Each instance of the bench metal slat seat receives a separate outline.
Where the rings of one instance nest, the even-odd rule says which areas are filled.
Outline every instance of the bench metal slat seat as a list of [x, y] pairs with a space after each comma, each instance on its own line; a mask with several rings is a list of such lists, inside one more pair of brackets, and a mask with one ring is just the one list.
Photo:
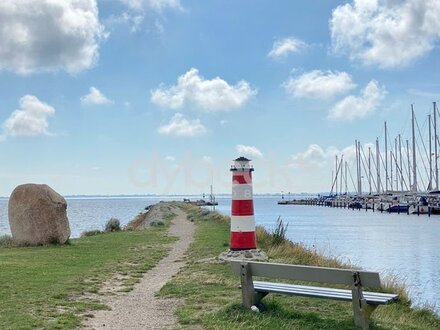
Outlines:
[[[346, 301], [352, 301], [352, 292], [351, 290], [320, 287], [288, 284], [258, 281], [254, 281], [254, 289], [256, 292], [269, 293], [276, 293], [310, 297], [322, 298]], [[399, 298], [397, 294], [392, 294], [372, 292], [363, 291], [363, 295], [369, 305], [384, 305], [395, 301]]]
[[[365, 292], [362, 288], [381, 289], [381, 283], [379, 273], [362, 270], [296, 265], [239, 260], [231, 262], [232, 270], [241, 277], [242, 299], [245, 308], [251, 308], [254, 304], [258, 304], [267, 294], [274, 293], [339, 300], [351, 302], [353, 310], [355, 324], [365, 329], [369, 329], [369, 317], [378, 305], [383, 305], [398, 301], [398, 294], [375, 292]], [[285, 279], [297, 281], [322, 283], [324, 285], [334, 284], [348, 286], [352, 289], [342, 289], [304, 285], [298, 285], [274, 282], [253, 281], [253, 277]]]

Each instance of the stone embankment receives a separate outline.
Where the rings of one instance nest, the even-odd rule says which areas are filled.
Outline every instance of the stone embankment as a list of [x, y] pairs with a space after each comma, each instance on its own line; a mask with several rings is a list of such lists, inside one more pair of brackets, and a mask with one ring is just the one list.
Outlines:
[[134, 219], [127, 224], [126, 229], [129, 230], [139, 230], [147, 228], [150, 226], [154, 226], [164, 224], [163, 220], [164, 216], [164, 212], [168, 211], [172, 212], [169, 203], [163, 202], [159, 202], [159, 203], [146, 207], [144, 211], [140, 212]]

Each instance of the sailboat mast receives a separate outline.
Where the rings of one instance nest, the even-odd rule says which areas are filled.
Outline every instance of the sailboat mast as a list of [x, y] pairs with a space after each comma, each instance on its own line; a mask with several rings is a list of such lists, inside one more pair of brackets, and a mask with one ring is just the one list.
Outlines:
[[341, 157], [340, 166], [339, 164], [340, 172], [340, 193], [342, 196], [343, 190], [343, 163], [344, 155], [342, 155]]
[[335, 177], [335, 190], [337, 196], [338, 194], [338, 167], [339, 163], [338, 161], [338, 157], [336, 154], [335, 164], [335, 168], [336, 172]]
[[359, 189], [359, 179], [360, 175], [359, 170], [359, 161], [358, 156], [359, 158], [358, 151], [358, 144], [356, 139], [355, 141], [356, 158], [356, 166], [357, 182], [357, 193], [360, 194]]
[[345, 193], [347, 196], [348, 192], [348, 188], [347, 179], [348, 165], [346, 161], [345, 163]]
[[377, 193], [380, 194], [381, 192], [381, 188], [380, 190], [381, 185], [380, 174], [380, 157], [379, 144], [379, 140], [380, 139], [376, 138], [376, 167], [377, 185]]
[[406, 143], [407, 158], [408, 170], [408, 186], [410, 190], [411, 188], [411, 171], [410, 156], [409, 141], [407, 138]]
[[372, 179], [371, 170], [371, 147], [369, 147], [368, 150], [368, 173], [369, 189], [369, 193], [371, 196], [372, 192], [371, 179]]
[[403, 167], [402, 160], [401, 136], [399, 133], [398, 137], [399, 151], [399, 164], [400, 162], [399, 168], [400, 180], [401, 188], [402, 192], [404, 190], [403, 185], [403, 181], [404, 181], [403, 177], [403, 173], [402, 171]]
[[395, 139], [395, 150], [394, 157], [396, 173], [396, 190], [399, 191], [399, 179], [398, 162], [398, 157], [397, 140], [397, 136]]
[[330, 195], [333, 195], [334, 181], [334, 172], [332, 169], [332, 174], [331, 178], [332, 176], [331, 183], [331, 188]]
[[391, 191], [395, 190], [394, 189], [394, 185], [393, 170], [393, 152], [394, 151], [390, 150], [389, 158], [390, 162], [390, 183]]
[[360, 141], [358, 141], [358, 152], [359, 172], [359, 195], [362, 195], [362, 179], [361, 162], [361, 158], [360, 152], [361, 150]]
[[439, 188], [439, 184], [438, 165], [438, 158], [437, 141], [438, 137], [437, 136], [437, 119], [436, 121], [437, 115], [436, 106], [436, 102], [433, 102], [434, 122], [434, 150], [435, 170], [435, 179], [436, 185], [435, 184], [435, 189], [437, 192]]
[[431, 116], [429, 113], [428, 117], [429, 131], [429, 176], [428, 191], [432, 190], [432, 135], [431, 128], [432, 124], [431, 120]]
[[416, 150], [415, 131], [415, 116], [414, 111], [413, 104], [411, 104], [412, 116], [412, 143], [413, 169], [413, 185], [412, 190], [415, 192], [417, 192], [417, 177], [416, 158]]
[[385, 132], [385, 194], [388, 190], [388, 150], [387, 133], [387, 125], [386, 120], [384, 124]]

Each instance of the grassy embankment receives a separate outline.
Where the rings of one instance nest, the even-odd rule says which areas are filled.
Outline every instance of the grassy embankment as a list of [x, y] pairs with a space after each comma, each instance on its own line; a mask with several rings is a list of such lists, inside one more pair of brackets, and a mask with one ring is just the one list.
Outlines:
[[[173, 240], [165, 234], [166, 227], [157, 227], [139, 231], [131, 231], [103, 234], [72, 240], [69, 245], [38, 247], [0, 247], [0, 329], [29, 329], [34, 328], [57, 329], [70, 329], [78, 327], [82, 318], [93, 310], [107, 308], [96, 299], [101, 288], [116, 278], [119, 291], [129, 291], [142, 275], [166, 254], [166, 244]], [[180, 204], [197, 224], [197, 233], [188, 257], [188, 265], [169, 283], [162, 290], [163, 295], [185, 299], [185, 304], [178, 309], [179, 322], [185, 328], [240, 329], [353, 329], [353, 314], [349, 303], [325, 300], [269, 295], [265, 300], [267, 311], [260, 314], [244, 311], [240, 306], [240, 292], [237, 288], [239, 281], [231, 272], [228, 265], [209, 261], [228, 248], [229, 218], [213, 213], [203, 216], [198, 208]], [[373, 315], [372, 329], [440, 329], [440, 320], [431, 311], [411, 309], [405, 296], [400, 303], [387, 306], [380, 306]], [[338, 267], [342, 265], [336, 260], [327, 259], [288, 241], [275, 242], [273, 235], [259, 228], [258, 233], [259, 246], [268, 253], [272, 261], [300, 264]], [[165, 204], [165, 216], [168, 220], [173, 217]], [[390, 287], [390, 292], [401, 289]]]
[[[269, 295], [263, 300], [268, 310], [260, 314], [243, 310], [240, 305], [242, 293], [238, 290], [239, 278], [231, 273], [229, 265], [208, 261], [227, 249], [229, 236], [229, 218], [215, 213], [203, 216], [197, 207], [183, 206], [198, 226], [195, 240], [190, 249], [187, 267], [161, 290], [161, 295], [182, 298], [186, 301], [178, 310], [179, 323], [185, 328], [228, 329], [355, 329], [351, 303], [280, 295]], [[398, 292], [402, 294], [401, 302], [385, 306], [379, 306], [372, 316], [371, 329], [440, 329], [440, 319], [430, 310], [410, 308], [408, 299], [402, 289], [390, 283], [386, 289], [392, 292]], [[274, 242], [274, 235], [258, 227], [257, 233], [259, 247], [267, 252], [272, 261], [296, 264], [338, 267], [347, 267], [336, 260], [325, 258], [317, 254], [289, 241]]]
[[[0, 246], [0, 329], [73, 329], [79, 326], [82, 318], [92, 310], [108, 308], [98, 301], [99, 294], [107, 294], [100, 291], [104, 284], [116, 286], [119, 291], [129, 291], [139, 280], [147, 270], [151, 269], [167, 253], [167, 244], [174, 240], [165, 234], [167, 225], [138, 231], [124, 231], [101, 234], [73, 239], [66, 245], [61, 246], [21, 247], [13, 247], [11, 242], [6, 238], [2, 239], [4, 246]], [[173, 216], [168, 207], [164, 206], [164, 220], [170, 220]]]

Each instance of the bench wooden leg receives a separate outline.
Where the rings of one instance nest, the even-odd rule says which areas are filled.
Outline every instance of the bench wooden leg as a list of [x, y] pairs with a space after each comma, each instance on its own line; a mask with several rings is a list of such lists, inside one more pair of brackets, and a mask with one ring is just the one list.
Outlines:
[[359, 273], [353, 273], [354, 279], [354, 283], [352, 287], [352, 303], [354, 315], [355, 325], [365, 330], [369, 329], [369, 319], [371, 314], [375, 309], [378, 305], [371, 305], [367, 304], [366, 300], [363, 296], [362, 288], [359, 277]]
[[353, 306], [355, 325], [365, 330], [369, 329], [369, 320], [370, 316], [375, 309], [376, 309], [377, 305], [368, 305], [365, 299], [360, 299], [362, 300], [353, 300]]
[[246, 263], [242, 263], [241, 266], [241, 278], [242, 298], [243, 306], [248, 309], [250, 309], [255, 303], [255, 292], [253, 284], [252, 276], [249, 265]]

